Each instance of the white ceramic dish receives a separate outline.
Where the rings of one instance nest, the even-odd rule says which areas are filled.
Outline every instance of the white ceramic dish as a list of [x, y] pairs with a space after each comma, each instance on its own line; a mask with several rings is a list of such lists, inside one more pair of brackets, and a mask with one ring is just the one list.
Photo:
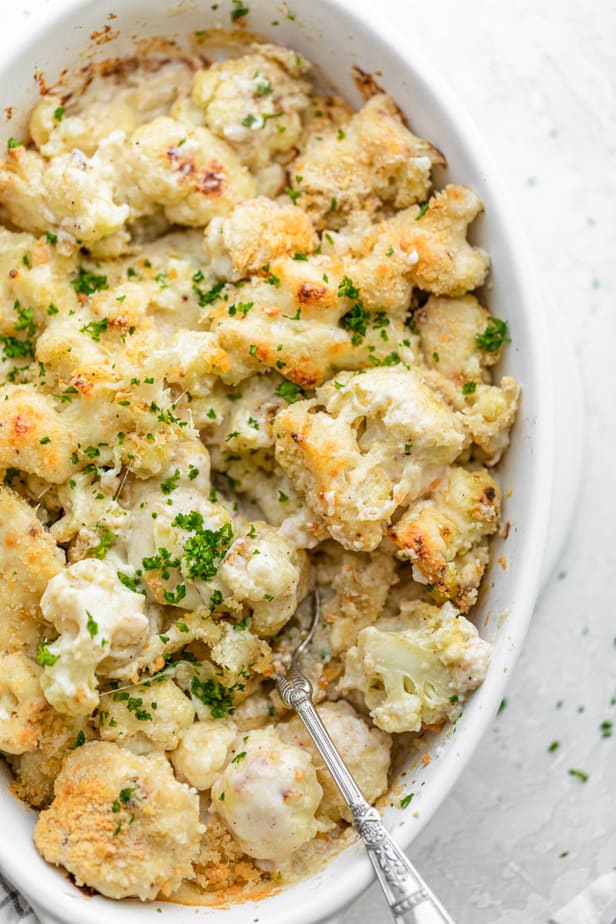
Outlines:
[[[554, 408], [549, 344], [542, 304], [516, 224], [485, 154], [485, 147], [463, 110], [417, 50], [412, 40], [385, 27], [363, 0], [289, 0], [294, 19], [285, 17], [278, 0], [250, 0], [250, 27], [276, 41], [297, 48], [320, 67], [341, 93], [358, 105], [360, 100], [351, 75], [352, 66], [379, 73], [378, 80], [404, 110], [413, 128], [441, 148], [449, 162], [447, 179], [472, 185], [483, 198], [487, 211], [473, 227], [473, 240], [489, 249], [493, 262], [492, 285], [487, 295], [490, 311], [509, 320], [513, 343], [507, 350], [501, 372], [514, 375], [523, 385], [522, 407], [511, 447], [499, 473], [506, 496], [503, 520], [512, 523], [508, 539], [495, 541], [493, 559], [506, 555], [507, 569], [493, 565], [476, 616], [482, 632], [496, 647], [487, 679], [457, 722], [456, 734], [434, 744], [431, 763], [414, 770], [415, 812], [391, 808], [384, 817], [399, 843], [407, 848], [443, 801], [468, 760], [499, 705], [508, 674], [520, 650], [538, 592], [550, 513], [554, 464], [553, 443]], [[0, 143], [19, 132], [39, 90], [33, 79], [35, 68], [53, 82], [63, 67], [80, 66], [90, 35], [109, 26], [111, 39], [94, 50], [98, 59], [131, 53], [132, 36], [164, 35], [168, 38], [215, 26], [229, 27], [230, 0], [222, 0], [215, 12], [210, 2], [179, 2], [170, 8], [165, 0], [122, 0], [114, 5], [100, 0], [65, 0], [51, 5], [47, 0], [31, 0], [30, 29], [12, 36], [0, 65], [0, 107], [14, 106], [12, 120], [1, 127]], [[4, 822], [0, 850], [0, 868], [30, 900], [43, 924], [139, 924], [152, 919], [153, 905], [84, 897], [65, 877], [41, 861], [30, 839], [36, 815], [8, 794], [0, 794]], [[373, 874], [362, 848], [355, 844], [333, 860], [328, 867], [307, 880], [258, 902], [220, 908], [191, 908], [159, 903], [168, 924], [205, 920], [210, 924], [313, 924], [330, 919], [368, 885]], [[9, 773], [4, 773], [0, 786], [6, 790]]]

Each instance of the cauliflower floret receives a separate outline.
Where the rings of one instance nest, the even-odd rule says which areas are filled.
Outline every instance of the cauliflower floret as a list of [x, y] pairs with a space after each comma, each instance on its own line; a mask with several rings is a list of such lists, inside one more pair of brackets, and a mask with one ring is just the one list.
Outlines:
[[168, 751], [176, 748], [183, 733], [194, 723], [195, 711], [192, 702], [172, 680], [166, 678], [161, 681], [152, 681], [105, 696], [99, 708], [99, 727], [101, 738], [111, 740], [130, 748], [149, 745], [158, 750]]
[[310, 220], [304, 211], [291, 203], [279, 202], [262, 196], [238, 204], [227, 217], [213, 219], [206, 230], [204, 244], [205, 256], [214, 273], [220, 278], [236, 281], [250, 274], [255, 273], [272, 260], [284, 254], [305, 254], [314, 250], [316, 246], [316, 236]]
[[67, 760], [55, 783], [55, 797], [51, 806], [39, 816], [34, 833], [36, 846], [47, 861], [63, 867], [73, 874], [78, 885], [86, 885], [111, 898], [137, 897], [144, 901], [153, 899], [160, 893], [168, 897], [184, 878], [192, 875], [192, 861], [197, 857], [203, 826], [199, 821], [199, 801], [196, 793], [187, 786], [175, 780], [170, 765], [163, 756], [144, 757], [132, 754], [109, 742], [93, 742], [76, 749]]
[[0, 421], [0, 468], [14, 467], [36, 475], [53, 484], [60, 484], [69, 479], [75, 469], [71, 462], [71, 456], [76, 440], [63, 418], [53, 397], [35, 390], [33, 386], [8, 385], [0, 389], [0, 400], [2, 408], [2, 417]]
[[39, 681], [41, 668], [22, 653], [0, 654], [0, 750], [12, 754], [22, 754], [35, 748], [39, 742], [40, 734], [39, 728], [40, 718], [46, 707], [46, 703]]
[[317, 569], [317, 581], [330, 586], [334, 596], [324, 598], [321, 607], [323, 622], [330, 626], [330, 643], [332, 652], [335, 656], [355, 644], [358, 632], [366, 626], [375, 623], [382, 613], [390, 589], [397, 581], [395, 561], [391, 555], [377, 552], [370, 554], [345, 552], [341, 554], [339, 547], [335, 546], [329, 559]]
[[360, 376], [345, 372], [318, 390], [315, 400], [296, 402], [276, 417], [276, 459], [311, 509], [322, 516], [332, 537], [348, 549], [369, 551], [375, 549], [383, 538], [384, 528], [398, 507], [409, 503], [422, 493], [442, 467], [452, 462], [461, 451], [464, 441], [463, 432], [454, 414], [411, 370], [395, 369], [373, 369]]
[[167, 344], [161, 345], [151, 359], [154, 364], [160, 363], [164, 370], [164, 375], [167, 382], [179, 385], [183, 389], [200, 396], [209, 393], [214, 384], [215, 376], [229, 371], [230, 365], [227, 354], [222, 350], [213, 334], [185, 329], [175, 333]]
[[[319, 714], [337, 749], [367, 801], [372, 804], [387, 790], [391, 748], [392, 742], [389, 734], [368, 725], [355, 711], [350, 704], [341, 700], [337, 702], [326, 702], [319, 706]], [[310, 753], [317, 772], [317, 778], [323, 790], [323, 798], [319, 809], [332, 820], [337, 821], [341, 818], [351, 822], [352, 816], [333, 778], [299, 717], [294, 717], [286, 723], [277, 726], [277, 732], [284, 741], [297, 745]]]
[[7, 487], [0, 486], [0, 616], [1, 650], [5, 652], [20, 651], [34, 655], [42, 633], [42, 624], [39, 605], [40, 598], [48, 583], [64, 566], [64, 555], [37, 518], [35, 510], [24, 500]]
[[211, 646], [210, 653], [212, 661], [222, 669], [222, 674], [227, 684], [241, 683], [252, 672], [268, 675], [272, 674], [271, 650], [268, 644], [248, 630], [246, 626], [247, 619], [235, 624], [222, 623], [220, 627], [220, 638]]
[[276, 634], [294, 614], [307, 590], [307, 558], [303, 552], [266, 523], [253, 523], [248, 535], [233, 544], [220, 569], [220, 576], [236, 599], [246, 601], [252, 608], [251, 629], [259, 635], [270, 636]]
[[[473, 247], [467, 240], [467, 227], [484, 208], [479, 196], [468, 187], [461, 185], [448, 185], [430, 199], [426, 209], [412, 206], [383, 221], [370, 227], [353, 245], [353, 252], [357, 255], [363, 273], [372, 279], [372, 285], [383, 286], [383, 273], [395, 278], [402, 273], [413, 285], [436, 295], [460, 296], [480, 286], [485, 280], [489, 265], [488, 254], [481, 249]], [[356, 282], [363, 286], [363, 279], [357, 274]]]
[[85, 109], [74, 114], [63, 111], [59, 96], [47, 95], [33, 109], [29, 122], [30, 135], [44, 157], [51, 159], [78, 149], [88, 157], [93, 156], [103, 139], [118, 129], [129, 135], [135, 126], [135, 116], [130, 107], [124, 103], [114, 100], [101, 100], [90, 103]]
[[[91, 158], [77, 148], [46, 161], [36, 152], [20, 147], [9, 149], [6, 159], [0, 165], [0, 203], [13, 225], [37, 234], [54, 229], [69, 246], [89, 246], [120, 231], [129, 217], [129, 205], [115, 203], [114, 175], [116, 162], [122, 162], [126, 137], [123, 131], [117, 130], [107, 136]], [[122, 249], [127, 237], [119, 236], [117, 252]]]
[[380, 94], [372, 97], [344, 128], [317, 131], [309, 138], [306, 150], [293, 162], [292, 185], [299, 195], [301, 204], [313, 218], [322, 224], [339, 227], [355, 212], [362, 211], [374, 218], [386, 205], [398, 209], [405, 208], [427, 197], [431, 184], [430, 174], [433, 164], [444, 164], [444, 158], [430, 143], [412, 134], [404, 125], [398, 107], [388, 95]]
[[212, 787], [212, 810], [220, 815], [247, 854], [258, 859], [282, 861], [314, 836], [319, 829], [315, 814], [322, 797], [322, 790], [309, 754], [295, 745], [283, 743], [275, 731], [269, 728], [256, 730], [237, 740], [232, 751], [234, 755]]
[[67, 757], [76, 749], [85, 743], [92, 734], [89, 724], [89, 718], [68, 716], [58, 713], [45, 703], [45, 708], [38, 719], [36, 733], [38, 741], [37, 747], [17, 756], [10, 756], [8, 759], [16, 779], [11, 789], [21, 799], [31, 806], [39, 809], [48, 806], [52, 800], [54, 780], [58, 775]]
[[203, 227], [215, 216], [228, 213], [238, 201], [255, 195], [254, 179], [241, 164], [232, 148], [205, 128], [186, 125], [167, 117], [160, 117], [138, 128], [131, 137], [128, 154], [128, 169], [134, 182], [152, 205], [162, 205], [169, 222], [196, 227]]
[[122, 586], [112, 565], [93, 558], [77, 562], [51, 579], [41, 599], [41, 607], [44, 617], [60, 632], [60, 637], [45, 648], [47, 664], [41, 677], [41, 684], [48, 702], [58, 711], [83, 716], [93, 711], [99, 703], [96, 674], [98, 670], [110, 675], [131, 661], [145, 646], [150, 623], [144, 613], [144, 597]]
[[468, 295], [457, 299], [440, 298], [432, 295], [423, 307], [414, 313], [414, 320], [419, 332], [421, 349], [427, 366], [454, 382], [461, 388], [467, 382], [481, 383], [486, 381], [486, 368], [496, 363], [500, 357], [500, 350], [489, 352], [481, 350], [475, 339], [483, 333], [488, 323], [489, 313], [480, 304], [474, 296]]
[[458, 607], [466, 609], [473, 600], [468, 585], [464, 586], [461, 600], [458, 574], [458, 558], [480, 542], [484, 537], [493, 534], [498, 526], [501, 502], [501, 492], [496, 482], [484, 468], [473, 472], [455, 465], [431, 490], [429, 496], [411, 505], [396, 524], [390, 528], [389, 534], [399, 548], [398, 557], [412, 562], [414, 580], [432, 585], [438, 600], [452, 599]]
[[233, 724], [226, 721], [205, 720], [196, 722], [185, 732], [177, 748], [169, 755], [178, 779], [188, 783], [200, 791], [209, 790], [220, 772], [226, 764], [230, 747], [236, 737], [236, 730]]
[[199, 71], [195, 76], [191, 101], [198, 108], [207, 128], [234, 146], [244, 164], [256, 172], [269, 165], [276, 156], [291, 151], [297, 142], [302, 128], [301, 115], [309, 104], [309, 85], [301, 77], [309, 70], [309, 64], [299, 55], [285, 48], [269, 44], [254, 44], [249, 55], [215, 63], [206, 70]]
[[485, 678], [490, 660], [491, 646], [479, 637], [477, 629], [448, 602], [439, 608], [415, 601], [402, 604], [400, 616], [363, 629], [358, 636], [357, 646], [348, 650], [345, 661], [346, 671], [340, 683], [340, 691], [359, 690], [375, 723], [382, 730], [399, 733], [419, 731], [423, 725], [434, 726], [457, 718], [468, 693], [477, 688]]

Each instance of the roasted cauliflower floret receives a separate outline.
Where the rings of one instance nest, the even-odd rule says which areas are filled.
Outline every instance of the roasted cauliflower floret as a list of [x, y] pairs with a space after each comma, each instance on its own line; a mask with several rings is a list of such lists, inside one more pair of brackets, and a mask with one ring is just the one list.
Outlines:
[[299, 55], [279, 46], [268, 44], [254, 44], [251, 54], [217, 63], [195, 75], [191, 101], [201, 112], [204, 123], [211, 132], [234, 146], [244, 164], [256, 172], [270, 164], [273, 159], [290, 151], [298, 140], [302, 128], [301, 115], [309, 104], [309, 85], [302, 78], [309, 68], [308, 63]]
[[377, 547], [383, 536], [384, 527], [397, 509], [417, 498], [433, 479], [439, 468], [452, 462], [462, 449], [464, 439], [460, 425], [452, 412], [411, 370], [395, 369], [373, 369], [360, 376], [345, 372], [318, 390], [315, 399], [295, 403], [277, 416], [275, 424], [277, 460], [311, 509], [322, 516], [332, 537], [348, 549], [371, 551]]
[[382, 613], [390, 588], [399, 581], [396, 572], [395, 561], [391, 555], [376, 552], [371, 554], [344, 552], [341, 556], [332, 548], [330, 557], [317, 568], [317, 579], [320, 585], [330, 585], [333, 595], [329, 597], [322, 594], [322, 620], [329, 625], [331, 650], [336, 655], [355, 644], [359, 631], [366, 626], [375, 623]]
[[451, 599], [460, 607], [467, 610], [472, 600], [468, 584], [463, 585], [463, 599], [459, 599], [461, 589], [458, 577], [459, 557], [497, 530], [500, 515], [501, 493], [497, 483], [485, 469], [471, 471], [454, 465], [430, 492], [429, 496], [412, 504], [397, 523], [390, 528], [389, 534], [398, 547], [398, 557], [412, 562], [414, 580], [431, 585], [439, 600]]
[[32, 386], [7, 385], [0, 389], [0, 400], [2, 411], [0, 418], [0, 468], [17, 468], [40, 477], [54, 484], [60, 484], [69, 479], [75, 469], [70, 458], [76, 441], [74, 435], [64, 421], [56, 400], [50, 395], [38, 392]]
[[39, 604], [40, 598], [48, 583], [64, 566], [64, 555], [36, 516], [36, 511], [22, 498], [3, 485], [0, 489], [0, 629], [2, 636], [1, 649], [5, 652], [21, 650], [34, 656], [43, 629]]
[[485, 251], [470, 244], [467, 239], [468, 226], [484, 208], [478, 195], [468, 187], [460, 185], [448, 185], [429, 200], [426, 207], [413, 206], [371, 227], [353, 245], [353, 251], [358, 257], [363, 256], [363, 271], [378, 279], [379, 268], [385, 266], [392, 277], [402, 273], [413, 285], [436, 295], [460, 296], [480, 286], [485, 280], [489, 266], [489, 258]]
[[40, 814], [34, 833], [35, 842], [46, 861], [63, 867], [73, 874], [78, 885], [88, 885], [109, 898], [137, 897], [144, 901], [155, 898], [159, 894], [169, 896], [192, 871], [192, 861], [197, 857], [203, 826], [199, 823], [199, 798], [189, 787], [175, 780], [169, 763], [161, 756], [144, 757], [135, 755], [107, 742], [92, 742], [75, 750], [67, 760], [55, 783], [55, 798], [49, 809]]
[[[36, 234], [54, 231], [73, 247], [91, 245], [120, 231], [129, 217], [129, 205], [115, 202], [114, 173], [114, 162], [121, 162], [124, 155], [125, 135], [123, 131], [114, 131], [105, 138], [94, 155], [89, 157], [77, 148], [46, 161], [37, 153], [21, 146], [9, 149], [4, 162], [0, 164], [0, 205], [13, 225]], [[120, 249], [125, 240], [120, 239]]]
[[220, 576], [236, 599], [245, 600], [252, 609], [251, 629], [259, 635], [269, 636], [277, 633], [293, 615], [307, 590], [307, 560], [304, 553], [266, 523], [253, 523], [250, 532], [232, 546], [220, 569]]
[[236, 730], [234, 725], [226, 721], [206, 720], [196, 722], [185, 732], [177, 748], [169, 755], [175, 770], [176, 776], [179, 780], [186, 782], [200, 791], [206, 791], [210, 789], [216, 778], [227, 762], [229, 750], [236, 737]]
[[144, 613], [144, 597], [124, 587], [112, 566], [106, 562], [92, 558], [76, 562], [51, 579], [41, 599], [41, 609], [46, 620], [54, 625], [60, 635], [58, 639], [45, 647], [45, 668], [40, 680], [47, 700], [58, 711], [76, 715], [84, 715], [92, 712], [99, 703], [96, 671], [111, 675], [129, 662], [144, 648], [150, 623]]
[[237, 740], [232, 750], [233, 756], [212, 787], [212, 809], [222, 817], [246, 854], [259, 859], [280, 861], [286, 859], [320, 830], [314, 815], [322, 798], [322, 790], [309, 754], [295, 745], [284, 743], [272, 728], [256, 730]]
[[206, 230], [204, 245], [206, 259], [219, 278], [236, 281], [256, 272], [276, 258], [285, 254], [295, 254], [304, 255], [316, 248], [316, 236], [309, 218], [303, 210], [290, 203], [275, 201], [261, 195], [260, 197], [240, 203], [226, 217], [213, 219]]
[[427, 365], [455, 383], [462, 389], [465, 383], [473, 382], [477, 384], [486, 381], [485, 368], [496, 363], [500, 357], [500, 350], [490, 352], [479, 349], [477, 341], [487, 326], [489, 314], [480, 304], [474, 296], [469, 295], [456, 299], [441, 298], [432, 295], [424, 306], [414, 314], [414, 320], [419, 332], [421, 349]]
[[127, 104], [113, 100], [101, 100], [92, 102], [80, 112], [65, 112], [59, 97], [47, 94], [35, 107], [30, 117], [29, 124], [30, 135], [44, 158], [50, 159], [77, 149], [88, 157], [92, 157], [103, 140], [114, 131], [120, 130], [129, 135], [135, 126], [135, 116], [133, 111]]
[[[326, 702], [319, 706], [319, 714], [336, 747], [366, 799], [372, 804], [387, 790], [390, 759], [391, 737], [379, 729], [370, 726], [355, 711], [349, 703], [341, 700], [337, 702]], [[294, 716], [289, 722], [277, 726], [277, 732], [283, 740], [294, 744], [310, 753], [317, 772], [317, 778], [323, 790], [323, 798], [319, 810], [335, 822], [342, 818], [352, 822], [352, 816], [331, 775], [300, 719]]]
[[139, 747], [168, 751], [176, 748], [184, 732], [192, 725], [196, 712], [191, 701], [170, 678], [152, 681], [110, 694], [106, 694], [99, 708], [98, 722], [101, 739], [112, 740], [131, 748]]
[[339, 228], [354, 212], [364, 212], [371, 217], [377, 216], [386, 205], [400, 210], [427, 198], [431, 184], [431, 170], [434, 163], [443, 164], [444, 158], [430, 143], [414, 135], [405, 127], [399, 110], [391, 98], [383, 93], [372, 97], [344, 128], [317, 131], [310, 137], [305, 151], [293, 162], [292, 183], [302, 206], [318, 223]]
[[439, 608], [416, 602], [403, 603], [399, 617], [365, 628], [359, 633], [357, 645], [348, 651], [345, 659], [346, 669], [339, 686], [342, 691], [358, 690], [363, 694], [366, 705], [376, 725], [385, 731], [401, 733], [418, 731], [424, 726], [437, 726], [448, 720], [456, 720], [466, 696], [483, 682], [489, 665], [491, 648], [489, 644], [480, 638], [475, 627], [448, 602]]
[[167, 117], [160, 117], [138, 128], [131, 137], [128, 155], [128, 168], [135, 183], [152, 205], [162, 206], [169, 222], [203, 228], [214, 216], [227, 214], [239, 200], [253, 196], [255, 192], [254, 180], [241, 164], [232, 148], [205, 128], [187, 125]]
[[38, 665], [20, 652], [0, 655], [0, 751], [17, 755], [34, 749], [40, 741], [40, 718], [46, 707], [46, 703], [39, 681], [41, 670]]

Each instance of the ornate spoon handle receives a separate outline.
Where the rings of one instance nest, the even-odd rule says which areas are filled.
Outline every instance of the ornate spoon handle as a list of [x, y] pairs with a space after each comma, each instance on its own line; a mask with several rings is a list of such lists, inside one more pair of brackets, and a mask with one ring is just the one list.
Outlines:
[[383, 824], [379, 812], [366, 801], [335, 747], [312, 702], [312, 688], [309, 680], [293, 666], [285, 676], [278, 676], [277, 681], [281, 697], [286, 704], [295, 710], [302, 721], [326, 764], [352, 813], [354, 825], [365, 845], [395, 921], [399, 924], [455, 924], [404, 853], [393, 840]]

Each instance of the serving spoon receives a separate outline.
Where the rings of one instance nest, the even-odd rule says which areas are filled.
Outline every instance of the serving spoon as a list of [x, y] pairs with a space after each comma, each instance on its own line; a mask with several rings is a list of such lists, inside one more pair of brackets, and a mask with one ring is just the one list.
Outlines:
[[313, 611], [311, 624], [307, 635], [295, 649], [286, 672], [277, 674], [275, 678], [282, 701], [295, 711], [301, 720], [324, 761], [351, 812], [354, 826], [363, 841], [395, 921], [399, 924], [456, 924], [386, 829], [377, 809], [368, 803], [341, 757], [320, 718], [312, 700], [312, 683], [300, 670], [299, 661], [313, 639], [320, 620], [320, 603], [317, 589], [313, 593]]

